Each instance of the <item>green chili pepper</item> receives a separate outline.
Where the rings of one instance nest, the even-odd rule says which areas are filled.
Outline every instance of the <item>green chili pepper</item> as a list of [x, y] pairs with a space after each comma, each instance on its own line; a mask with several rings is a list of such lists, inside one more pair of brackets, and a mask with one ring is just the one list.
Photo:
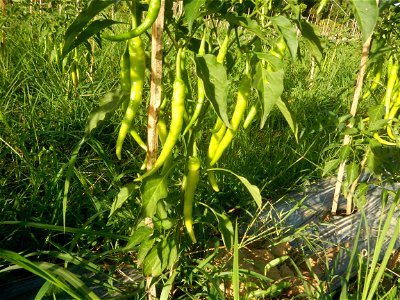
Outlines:
[[243, 128], [246, 129], [252, 123], [254, 119], [257, 114], [257, 107], [254, 105], [252, 105], [247, 115], [243, 124]]
[[186, 87], [184, 82], [181, 77], [181, 61], [180, 63], [181, 57], [182, 49], [179, 49], [177, 56], [176, 63], [176, 76], [173, 87], [173, 93], [171, 119], [170, 129], [168, 135], [164, 144], [161, 152], [154, 165], [154, 167], [143, 175], [137, 178], [136, 181], [141, 180], [145, 178], [154, 174], [164, 163], [170, 155], [179, 137], [182, 130], [183, 122], [183, 118], [185, 110], [185, 91]]
[[141, 24], [130, 31], [113, 36], [108, 36], [110, 35], [103, 36], [104, 38], [109, 40], [112, 41], [120, 41], [127, 40], [140, 35], [149, 29], [154, 23], [157, 18], [158, 15], [160, 10], [161, 0], [150, 0], [147, 14], [145, 18]]
[[184, 206], [183, 211], [184, 219], [184, 223], [188, 233], [193, 243], [197, 243], [193, 229], [193, 222], [192, 215], [193, 205], [195, 193], [199, 179], [200, 175], [200, 160], [196, 157], [189, 157], [187, 165], [187, 172], [185, 185], [184, 190]]
[[[198, 92], [197, 94], [198, 98], [196, 106], [191, 118], [183, 133], [184, 135], [190, 130], [193, 125], [197, 120], [202, 110], [203, 105], [205, 97], [204, 83], [203, 82], [199, 77], [198, 80]], [[204, 29], [204, 32], [199, 49], [198, 55], [204, 55], [205, 53], [205, 44], [206, 32]]]
[[237, 100], [234, 111], [231, 121], [232, 128], [228, 128], [224, 136], [220, 142], [214, 154], [210, 163], [210, 166], [212, 166], [218, 161], [233, 139], [238, 129], [246, 109], [249, 95], [251, 88], [251, 81], [249, 75], [245, 74], [241, 81], [238, 92]]
[[124, 52], [121, 57], [120, 62], [120, 80], [121, 90], [124, 92], [129, 93], [131, 88], [130, 67], [129, 45], [129, 43], [127, 40], [126, 45]]
[[121, 158], [121, 154], [123, 143], [127, 134], [129, 131], [131, 124], [142, 101], [142, 96], [144, 79], [145, 75], [145, 52], [143, 46], [142, 41], [140, 37], [136, 37], [129, 40], [128, 44], [129, 48], [130, 76], [131, 83], [130, 92], [130, 100], [120, 127], [119, 133], [116, 144], [116, 154], [119, 160]]
[[385, 109], [386, 107], [385, 114], [385, 119], [389, 119], [388, 118], [390, 112], [390, 108], [391, 104], [390, 104], [395, 84], [398, 79], [399, 64], [398, 63], [391, 55], [389, 62], [388, 73], [388, 79], [385, 96], [384, 99]]
[[224, 60], [228, 50], [229, 43], [229, 39], [231, 28], [232, 27], [229, 27], [223, 42], [220, 47], [217, 57], [217, 62], [223, 64]]
[[133, 138], [143, 150], [147, 151], [147, 146], [141, 138], [137, 131], [135, 129], [131, 128], [130, 131], [130, 133]]

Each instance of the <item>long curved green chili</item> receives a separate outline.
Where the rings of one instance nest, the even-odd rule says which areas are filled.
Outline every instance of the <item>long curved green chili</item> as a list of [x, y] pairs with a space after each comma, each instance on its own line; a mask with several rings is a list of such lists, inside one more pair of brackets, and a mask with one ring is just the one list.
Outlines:
[[129, 51], [130, 73], [131, 86], [130, 87], [130, 99], [123, 120], [122, 120], [120, 129], [116, 144], [116, 154], [119, 160], [121, 158], [121, 154], [123, 143], [138, 109], [138, 108], [142, 101], [142, 96], [145, 73], [145, 52], [143, 46], [142, 41], [140, 37], [134, 37], [128, 41]]
[[237, 100], [234, 111], [231, 121], [232, 128], [228, 128], [224, 136], [218, 145], [218, 146], [210, 163], [210, 166], [212, 166], [218, 161], [233, 139], [237, 131], [246, 109], [249, 95], [251, 88], [251, 81], [249, 75], [245, 74], [241, 81], [238, 92]]
[[176, 76], [173, 87], [173, 97], [171, 105], [172, 108], [171, 117], [170, 129], [168, 135], [164, 144], [161, 152], [154, 165], [152, 169], [147, 172], [143, 175], [137, 178], [136, 181], [142, 180], [147, 177], [153, 175], [165, 162], [170, 155], [179, 137], [182, 130], [183, 124], [183, 117], [185, 110], [185, 91], [186, 87], [184, 82], [181, 77], [181, 57], [182, 49], [179, 49], [177, 54], [176, 65]]
[[145, 18], [141, 24], [130, 31], [115, 35], [114, 36], [108, 35], [102, 37], [111, 41], [120, 41], [127, 40], [140, 35], [149, 29], [154, 23], [159, 13], [161, 4], [161, 0], [150, 0], [147, 14]]
[[186, 182], [184, 190], [184, 209], [183, 207], [184, 222], [186, 229], [193, 243], [196, 243], [196, 238], [193, 229], [193, 220], [192, 215], [194, 198], [195, 194], [200, 175], [200, 161], [198, 157], [193, 156], [188, 158], [187, 169]]
[[[190, 130], [193, 125], [197, 120], [202, 110], [205, 98], [205, 92], [204, 85], [203, 81], [199, 78], [198, 79], [198, 90], [197, 94], [198, 98], [197, 103], [191, 118], [185, 129], [183, 133], [184, 135]], [[204, 55], [205, 53], [206, 29], [204, 32], [199, 49], [198, 54], [200, 55]]]

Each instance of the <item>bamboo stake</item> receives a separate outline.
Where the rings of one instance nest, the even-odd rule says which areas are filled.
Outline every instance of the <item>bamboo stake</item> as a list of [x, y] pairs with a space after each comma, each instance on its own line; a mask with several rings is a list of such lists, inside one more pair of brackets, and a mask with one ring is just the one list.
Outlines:
[[[6, 33], [4, 29], [2, 29], [1, 32], [1, 37], [0, 46], [5, 48], [6, 38]], [[5, 16], [6, 16], [6, 4], [5, 0], [0, 0], [0, 7], [2, 11], [2, 15]]]
[[162, 89], [162, 64], [163, 48], [162, 39], [164, 23], [164, 14], [165, 0], [161, 0], [160, 12], [156, 21], [152, 28], [151, 74], [150, 91], [150, 103], [148, 113], [148, 141], [147, 164], [146, 166], [147, 170], [152, 169], [157, 157], [158, 141], [158, 134], [157, 125], [159, 117], [159, 112], [161, 103]]
[[[357, 79], [355, 90], [354, 92], [352, 105], [350, 110], [350, 114], [354, 116], [356, 115], [358, 104], [362, 89], [366, 68], [372, 37], [372, 33], [368, 39], [364, 42], [362, 50], [362, 54], [360, 62], [360, 67]], [[346, 160], [340, 163], [338, 171], [336, 183], [335, 190], [332, 203], [332, 207], [331, 211], [335, 215], [338, 207], [340, 192], [345, 170]], [[343, 142], [343, 146], [349, 145], [351, 142], [351, 135], [345, 135]], [[350, 128], [353, 125], [349, 124]]]
[[[148, 129], [147, 162], [146, 167], [148, 171], [152, 169], [157, 158], [158, 140], [158, 131], [157, 127], [162, 96], [162, 68], [163, 48], [162, 37], [163, 39], [164, 20], [165, 0], [161, 0], [160, 9], [158, 16], [152, 28], [151, 74], [150, 91], [150, 102], [148, 112]], [[146, 277], [146, 287], [148, 294], [148, 299], [152, 300], [156, 299], [156, 290], [155, 286], [152, 282], [153, 276]], [[153, 225], [150, 219], [150, 224], [148, 224], [149, 228]]]

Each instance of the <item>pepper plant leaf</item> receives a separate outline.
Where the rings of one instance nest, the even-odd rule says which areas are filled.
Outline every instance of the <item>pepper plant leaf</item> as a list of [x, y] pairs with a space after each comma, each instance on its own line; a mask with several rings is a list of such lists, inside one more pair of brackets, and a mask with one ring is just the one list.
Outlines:
[[373, 32], [374, 28], [378, 19], [379, 12], [378, 5], [376, 0], [353, 0], [351, 1], [354, 14], [361, 29], [363, 44]]
[[145, 183], [143, 188], [142, 201], [142, 213], [143, 217], [148, 217], [152, 218], [155, 214], [157, 209], [157, 205], [158, 201], [167, 197], [168, 195], [167, 181], [165, 177], [158, 176], [154, 177], [148, 179]]
[[62, 53], [62, 57], [68, 54], [68, 52], [72, 50], [71, 46], [75, 43], [76, 38], [93, 18], [110, 5], [114, 3], [114, 0], [92, 0], [86, 8], [82, 11], [79, 14], [75, 19], [73, 23], [70, 25], [66, 31], [64, 39], [65, 41]]
[[291, 23], [289, 19], [281, 15], [271, 18], [272, 23], [276, 26], [284, 39], [288, 47], [293, 61], [297, 60], [296, 59], [298, 47], [297, 30], [295, 26]]
[[216, 56], [211, 54], [207, 54], [205, 55], [197, 55], [195, 59], [196, 63], [196, 70], [197, 74], [202, 80], [204, 84], [205, 92], [207, 98], [209, 99], [218, 115], [226, 125], [227, 127], [231, 128], [227, 114], [227, 101], [229, 82], [227, 78], [227, 73], [225, 67], [221, 63], [217, 62]]
[[201, 12], [201, 8], [203, 7], [206, 2], [206, 0], [184, 0], [183, 3], [185, 13], [184, 15], [187, 21], [188, 25], [189, 33], [191, 30], [194, 22], [199, 16]]
[[283, 92], [284, 87], [283, 86], [284, 70], [281, 68], [275, 71], [268, 69], [262, 61], [259, 61], [256, 67], [256, 70], [253, 82], [253, 85], [260, 93], [263, 111], [260, 126], [262, 129], [271, 111], [276, 104], [278, 100]]

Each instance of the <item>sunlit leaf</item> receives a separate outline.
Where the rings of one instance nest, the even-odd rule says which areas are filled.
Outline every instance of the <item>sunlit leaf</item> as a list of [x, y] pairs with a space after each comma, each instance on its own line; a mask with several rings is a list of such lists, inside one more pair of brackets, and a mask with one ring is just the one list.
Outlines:
[[291, 23], [289, 19], [281, 15], [271, 18], [272, 23], [278, 28], [286, 43], [290, 51], [291, 56], [293, 60], [294, 62], [295, 60], [297, 55], [298, 43], [297, 34], [297, 30], [295, 26]]
[[121, 188], [113, 203], [111, 207], [110, 213], [108, 217], [110, 218], [114, 213], [114, 212], [122, 206], [128, 199], [132, 194], [136, 188], [138, 186], [134, 183], [129, 183]]
[[329, 174], [338, 167], [340, 162], [339, 159], [332, 159], [334, 160], [327, 161], [324, 166], [322, 176]]
[[260, 126], [262, 129], [272, 109], [276, 104], [280, 97], [283, 92], [283, 84], [284, 72], [282, 68], [275, 71], [271, 69], [267, 69], [261, 61], [257, 65], [255, 74], [253, 82], [254, 87], [259, 91], [262, 98], [263, 112], [261, 120]]
[[234, 236], [234, 230], [233, 225], [227, 215], [218, 213], [219, 212], [214, 211], [215, 216], [217, 217], [218, 223], [218, 228], [220, 232], [225, 246], [228, 250], [232, 249]]
[[323, 47], [321, 42], [320, 35], [316, 26], [312, 25], [309, 23], [304, 21], [300, 21], [299, 24], [299, 28], [309, 50], [318, 63], [322, 60], [323, 56]]
[[265, 35], [263, 30], [259, 25], [256, 20], [249, 18], [251, 17], [247, 17], [244, 15], [239, 16], [235, 13], [231, 12], [226, 14], [222, 17], [224, 18], [231, 24], [237, 25], [242, 27], [252, 32], [262, 39], [265, 39]]
[[376, 0], [351, 0], [354, 14], [361, 29], [363, 41], [363, 44], [373, 32], [374, 28], [378, 19], [379, 10], [378, 9], [378, 5]]
[[287, 102], [280, 98], [276, 101], [276, 105], [284, 117], [285, 119], [292, 131], [297, 142], [298, 138], [298, 124], [297, 122], [294, 114], [290, 108]]
[[159, 177], [153, 177], [145, 181], [143, 188], [142, 201], [142, 213], [143, 217], [148, 217], [152, 218], [156, 212], [157, 206], [158, 201], [167, 197], [168, 195], [167, 181], [166, 177], [161, 176]]
[[184, 15], [187, 21], [189, 31], [191, 31], [194, 22], [199, 16], [201, 12], [201, 8], [203, 7], [206, 2], [206, 0], [184, 0], [183, 3], [185, 13]]
[[197, 75], [203, 80], [206, 96], [211, 102], [215, 110], [218, 115], [228, 127], [231, 127], [227, 114], [227, 100], [229, 83], [225, 67], [221, 64], [217, 62], [216, 56], [211, 54], [208, 54], [200, 56], [196, 56], [196, 69]]
[[70, 48], [75, 42], [76, 37], [80, 34], [89, 22], [103, 10], [110, 5], [114, 3], [114, 0], [92, 0], [86, 8], [75, 18], [74, 22], [70, 25], [66, 31], [65, 36], [65, 40], [64, 47], [62, 52], [63, 57], [74, 48]]

